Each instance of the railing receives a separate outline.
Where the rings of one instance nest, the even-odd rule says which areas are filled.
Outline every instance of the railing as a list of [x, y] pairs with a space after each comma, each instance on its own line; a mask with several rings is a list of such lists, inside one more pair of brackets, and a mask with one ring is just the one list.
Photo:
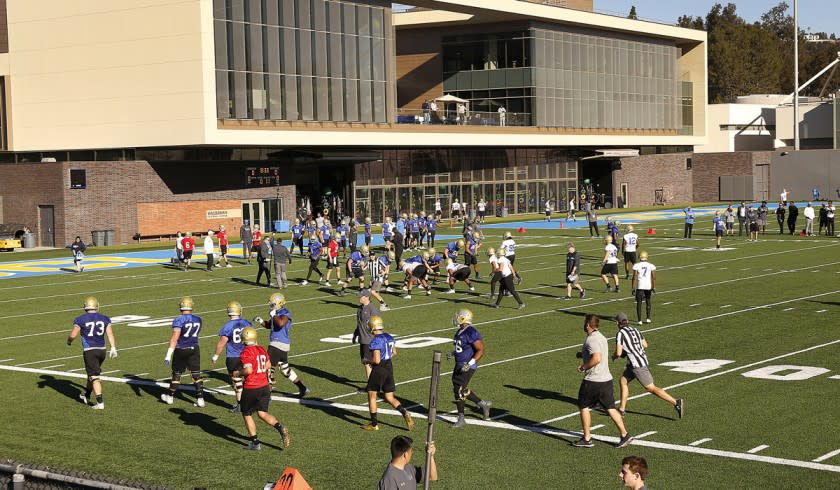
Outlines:
[[397, 111], [396, 124], [460, 125], [473, 126], [532, 126], [530, 113], [523, 113], [490, 111], [486, 112], [478, 111], [470, 111], [460, 115], [454, 110], [445, 111], [439, 110], [435, 112], [431, 111], [425, 112], [420, 109], [401, 109]]

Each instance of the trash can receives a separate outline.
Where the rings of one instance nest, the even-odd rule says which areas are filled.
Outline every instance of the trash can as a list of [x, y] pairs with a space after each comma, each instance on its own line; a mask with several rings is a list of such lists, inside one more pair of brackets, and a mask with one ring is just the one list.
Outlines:
[[273, 228], [274, 232], [288, 232], [290, 229], [290, 225], [288, 220], [275, 220], [273, 223]]
[[105, 230], [104, 233], [104, 246], [111, 246], [115, 244], [115, 230]]
[[104, 238], [105, 232], [102, 230], [96, 230], [91, 232], [92, 237], [91, 242], [91, 246], [102, 246], [104, 242]]
[[29, 231], [28, 233], [24, 233], [21, 240], [23, 248], [35, 248], [36, 246], [35, 235]]
[[507, 217], [508, 215], [508, 208], [506, 207], [500, 207], [502, 208], [497, 208], [497, 211], [496, 216], [499, 217]]

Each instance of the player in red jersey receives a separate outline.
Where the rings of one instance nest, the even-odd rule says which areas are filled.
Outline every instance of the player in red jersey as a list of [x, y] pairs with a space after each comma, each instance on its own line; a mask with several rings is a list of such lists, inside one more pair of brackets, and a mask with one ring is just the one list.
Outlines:
[[255, 411], [259, 418], [276, 429], [280, 433], [283, 446], [287, 448], [290, 444], [289, 431], [267, 410], [271, 399], [271, 387], [269, 381], [269, 373], [271, 365], [267, 351], [258, 344], [257, 331], [252, 327], [248, 327], [242, 330], [242, 341], [245, 346], [240, 355], [242, 366], [241, 373], [244, 377], [244, 384], [240, 404], [242, 414], [251, 443], [244, 449], [253, 450], [261, 450], [261, 445], [257, 436], [256, 425], [252, 415]]
[[227, 267], [232, 267], [227, 256], [229, 242], [226, 233], [225, 226], [220, 224], [217, 234], [220, 250], [220, 258], [219, 263], [220, 265], [223, 258]]
[[192, 236], [192, 232], [187, 232], [185, 237], [182, 240], [184, 263], [184, 270], [186, 271], [190, 268], [191, 260], [195, 246], [195, 240]]
[[332, 271], [335, 270], [336, 274], [336, 280], [337, 284], [341, 285], [341, 269], [338, 264], [338, 254], [339, 246], [334, 235], [330, 237], [327, 246], [327, 263], [326, 286], [331, 286], [330, 279], [332, 275]]
[[259, 224], [255, 224], [253, 227], [251, 247], [251, 251], [258, 254], [261, 244], [262, 238], [262, 234]]

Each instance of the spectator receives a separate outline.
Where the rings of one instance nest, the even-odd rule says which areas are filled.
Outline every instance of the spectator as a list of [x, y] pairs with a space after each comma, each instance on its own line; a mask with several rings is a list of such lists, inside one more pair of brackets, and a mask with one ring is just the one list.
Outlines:
[[744, 226], [747, 220], [747, 210], [744, 202], [741, 202], [737, 209], [737, 214], [739, 225], [739, 236], [742, 236], [744, 231]]
[[499, 121], [499, 125], [502, 127], [506, 126], [506, 110], [504, 106], [500, 106], [498, 109]]
[[208, 230], [208, 232], [204, 240], [203, 247], [206, 258], [206, 271], [212, 271], [214, 263], [214, 246], [213, 237], [214, 233], [212, 230]]
[[247, 265], [251, 263], [252, 230], [249, 224], [249, 220], [244, 220], [243, 224], [240, 229], [240, 237], [242, 249], [243, 257], [247, 261]]
[[270, 287], [271, 283], [271, 276], [269, 268], [271, 257], [270, 237], [266, 236], [257, 248], [258, 274], [255, 282], [259, 286], [262, 275], [265, 274], [267, 283], [266, 282], [266, 287]]
[[586, 212], [589, 227], [590, 237], [600, 237], [599, 233], [597, 220], [598, 220], [596, 212], [594, 206], [589, 206]]
[[286, 265], [292, 263], [291, 254], [288, 248], [283, 245], [282, 240], [277, 239], [272, 241], [271, 245], [272, 249], [272, 254], [274, 258], [275, 280], [279, 289], [286, 288], [287, 284]]
[[796, 224], [799, 212], [797, 206], [796, 208], [795, 202], [791, 202], [788, 208], [788, 216], [787, 220], [789, 232], [790, 235], [793, 235], [797, 225]]
[[784, 234], [784, 229], [785, 217], [787, 208], [785, 202], [786, 201], [780, 201], [778, 206], [775, 212], [776, 214], [777, 220], [779, 227], [779, 234]]
[[[395, 436], [391, 442], [391, 461], [380, 480], [378, 486], [378, 490], [416, 490], [419, 483], [424, 481], [424, 472], [422, 468], [417, 468], [410, 463], [413, 455], [412, 439], [406, 436]], [[428, 469], [430, 481], [437, 481], [438, 477], [434, 455], [436, 451], [434, 440], [426, 445], [426, 452], [431, 456], [430, 465]]]
[[84, 272], [84, 266], [82, 262], [84, 258], [84, 253], [86, 250], [86, 246], [82, 241], [80, 236], [76, 236], [74, 241], [71, 245], [71, 250], [76, 271], [77, 272]]
[[828, 201], [827, 210], [827, 235], [831, 236], [835, 236], [835, 206], [833, 205], [833, 201]]
[[810, 201], [805, 208], [803, 213], [806, 219], [805, 234], [808, 236], [813, 236], [813, 221], [815, 217], [815, 212]]

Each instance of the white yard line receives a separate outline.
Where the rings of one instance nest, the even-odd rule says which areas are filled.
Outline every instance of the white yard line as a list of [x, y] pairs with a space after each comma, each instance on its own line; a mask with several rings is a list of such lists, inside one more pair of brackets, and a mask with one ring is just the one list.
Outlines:
[[698, 446], [707, 442], [712, 441], [712, 439], [710, 438], [704, 438], [697, 440], [690, 443], [687, 445], [694, 447]]
[[840, 455], [840, 449], [839, 449], [832, 451], [816, 458], [811, 461], [816, 462], [818, 463], [831, 458], [835, 456]]
[[634, 440], [642, 439], [655, 434], [658, 432], [656, 431], [650, 431], [635, 435], [633, 436]]
[[769, 445], [759, 445], [747, 451], [747, 453], [754, 454], [764, 450], [765, 449], [769, 447]]

